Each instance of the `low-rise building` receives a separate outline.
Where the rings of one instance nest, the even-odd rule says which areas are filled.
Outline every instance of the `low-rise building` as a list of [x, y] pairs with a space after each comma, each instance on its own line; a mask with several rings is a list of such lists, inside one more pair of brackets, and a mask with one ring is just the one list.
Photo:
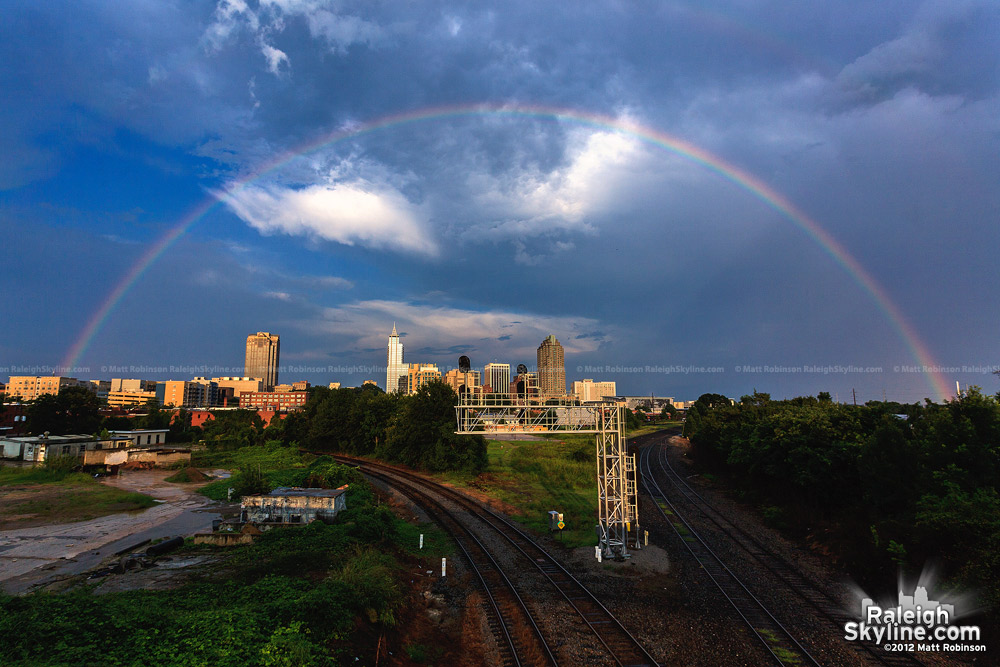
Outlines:
[[443, 381], [450, 386], [458, 394], [464, 385], [468, 391], [475, 392], [481, 387], [481, 372], [477, 370], [471, 370], [464, 372], [459, 369], [451, 369], [444, 374]]
[[88, 380], [83, 385], [91, 390], [101, 402], [107, 402], [110, 391], [111, 383], [109, 380]]
[[119, 430], [109, 431], [110, 435], [116, 440], [128, 439], [130, 447], [151, 447], [165, 444], [168, 429], [144, 429], [140, 430]]
[[149, 466], [160, 468], [172, 467], [181, 464], [189, 464], [191, 459], [191, 450], [186, 448], [131, 448], [127, 449], [127, 464], [146, 464], [145, 468]]
[[670, 405], [680, 408], [684, 402], [677, 403], [673, 397], [667, 397], [647, 395], [648, 396], [626, 396], [618, 397], [625, 401], [627, 409], [634, 410], [639, 407], [643, 407], [652, 412], [661, 412], [664, 407]]
[[613, 381], [599, 381], [595, 382], [592, 378], [573, 382], [573, 393], [577, 399], [583, 402], [599, 401], [606, 397], [614, 397], [616, 394], [616, 383]]
[[42, 463], [58, 456], [73, 456], [82, 459], [86, 451], [124, 449], [129, 446], [130, 440], [123, 438], [113, 438], [106, 440], [99, 440], [89, 435], [42, 435], [38, 436], [0, 437], [0, 446], [3, 458]]
[[240, 407], [259, 410], [268, 410], [278, 412], [285, 412], [302, 409], [309, 397], [309, 391], [284, 391], [282, 392], [247, 392], [242, 395], [240, 401]]
[[211, 381], [201, 378], [197, 378], [193, 381], [168, 381], [157, 383], [156, 397], [162, 406], [182, 407], [186, 408], [197, 407], [211, 407], [216, 405], [218, 385]]
[[108, 393], [107, 400], [109, 407], [126, 408], [143, 407], [151, 400], [157, 399], [155, 390], [147, 391], [117, 391], [113, 390]]
[[259, 392], [263, 390], [263, 378], [243, 377], [215, 377], [210, 380], [216, 383], [220, 390], [227, 388], [231, 388], [233, 397], [238, 400], [244, 392]]
[[298, 382], [277, 385], [273, 388], [273, 392], [308, 391], [312, 385], [307, 381], [298, 381]]
[[245, 523], [266, 524], [306, 524], [316, 520], [332, 522], [338, 513], [346, 508], [346, 496], [347, 484], [337, 489], [330, 489], [287, 487], [278, 488], [265, 495], [244, 496], [241, 501], [241, 521]]
[[21, 435], [27, 431], [27, 418], [28, 406], [19, 402], [12, 402], [10, 403], [4, 403], [0, 409], [0, 435]]
[[16, 397], [22, 400], [33, 400], [45, 394], [56, 395], [65, 388], [77, 386], [84, 386], [91, 388], [90, 382], [82, 381], [75, 378], [60, 376], [11, 376], [7, 388], [6, 395], [12, 398]]
[[156, 381], [150, 380], [135, 379], [115, 378], [111, 378], [109, 392], [142, 392], [155, 391], [156, 385]]

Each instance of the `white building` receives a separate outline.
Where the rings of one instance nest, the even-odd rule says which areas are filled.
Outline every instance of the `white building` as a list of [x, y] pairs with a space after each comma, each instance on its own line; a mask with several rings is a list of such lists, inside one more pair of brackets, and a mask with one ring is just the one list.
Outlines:
[[510, 364], [504, 363], [489, 363], [484, 367], [483, 385], [489, 385], [491, 389], [491, 393], [497, 393], [508, 394], [510, 391]]
[[600, 400], [605, 397], [614, 397], [616, 394], [616, 383], [613, 381], [603, 381], [595, 382], [592, 378], [573, 382], [573, 393], [581, 402], [596, 401]]
[[[401, 390], [400, 383], [401, 378], [406, 378], [408, 372], [408, 368], [404, 363], [404, 350], [394, 322], [391, 334], [388, 339], [387, 354], [387, 365], [386, 385], [385, 389], [387, 393], [397, 393]], [[405, 391], [405, 387], [401, 388]]]
[[147, 447], [165, 444], [167, 434], [169, 433], [169, 429], [147, 429], [143, 430], [119, 430], [109, 431], [110, 435], [116, 440], [129, 439], [129, 446], [136, 447], [142, 446]]

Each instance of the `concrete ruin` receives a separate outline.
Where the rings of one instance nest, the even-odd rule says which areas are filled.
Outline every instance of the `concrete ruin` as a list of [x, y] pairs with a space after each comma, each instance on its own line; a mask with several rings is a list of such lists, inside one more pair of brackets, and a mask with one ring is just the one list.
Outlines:
[[347, 484], [337, 489], [286, 487], [277, 488], [265, 495], [244, 496], [241, 502], [241, 522], [262, 525], [289, 525], [306, 524], [318, 520], [328, 523], [332, 522], [340, 511], [346, 508], [346, 496]]

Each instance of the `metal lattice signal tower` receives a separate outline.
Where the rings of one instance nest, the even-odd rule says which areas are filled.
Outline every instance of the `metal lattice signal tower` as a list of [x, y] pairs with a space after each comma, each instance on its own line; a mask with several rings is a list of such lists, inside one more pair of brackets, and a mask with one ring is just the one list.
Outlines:
[[484, 394], [462, 393], [456, 406], [457, 434], [535, 434], [553, 432], [594, 433], [596, 438], [598, 502], [598, 542], [604, 558], [627, 558], [629, 546], [640, 549], [637, 503], [637, 469], [634, 455], [627, 455], [624, 436], [624, 405], [614, 401], [602, 401], [582, 405], [577, 401], [508, 394]]

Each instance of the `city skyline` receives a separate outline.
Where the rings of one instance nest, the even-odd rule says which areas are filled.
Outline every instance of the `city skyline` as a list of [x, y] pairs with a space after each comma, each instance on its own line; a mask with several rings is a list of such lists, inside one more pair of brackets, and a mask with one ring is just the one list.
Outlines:
[[568, 378], [608, 379], [628, 394], [770, 393], [778, 398], [819, 392], [915, 402], [952, 396], [957, 382], [996, 392], [998, 312], [994, 293], [1000, 165], [998, 51], [1000, 8], [992, 2], [794, 5], [779, 13], [764, 5], [677, 3], [638, 13], [596, 2], [571, 13], [535, 3], [344, 6], [320, 1], [101, 5], [13, 2], [7, 9], [0, 72], [4, 78], [0, 226], [7, 244], [0, 274], [9, 297], [0, 374], [31, 375], [41, 366], [71, 377], [109, 377], [117, 367], [198, 369], [174, 375], [244, 375], [230, 349], [250, 330], [280, 331], [293, 377], [357, 384], [382, 375], [361, 368], [382, 365], [386, 322], [395, 319], [412, 358], [446, 367], [461, 354], [530, 364], [540, 339], [555, 331], [566, 351]]

